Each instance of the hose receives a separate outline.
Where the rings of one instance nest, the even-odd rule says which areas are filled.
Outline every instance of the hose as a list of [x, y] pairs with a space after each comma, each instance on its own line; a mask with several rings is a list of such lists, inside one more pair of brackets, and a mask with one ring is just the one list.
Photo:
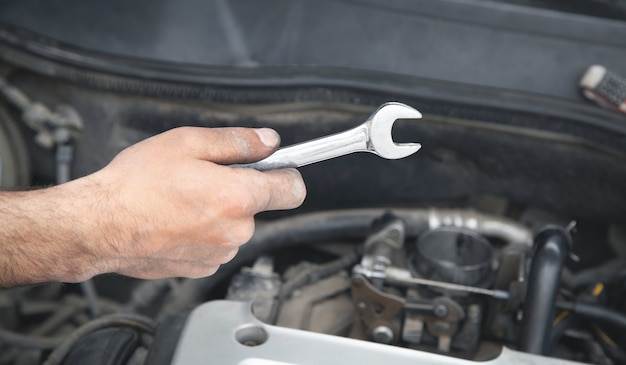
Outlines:
[[230, 277], [243, 265], [268, 252], [333, 240], [364, 240], [373, 221], [386, 213], [391, 213], [406, 221], [406, 237], [416, 237], [424, 231], [444, 226], [462, 227], [472, 229], [483, 235], [499, 238], [511, 244], [523, 243], [530, 246], [532, 235], [527, 228], [511, 220], [470, 210], [418, 209], [365, 209], [343, 210], [305, 214], [258, 225], [256, 232], [250, 241], [240, 248], [238, 255], [231, 261], [223, 266], [212, 277], [186, 280], [177, 287], [169, 297], [160, 314], [160, 318], [194, 304], [208, 296], [220, 282]]
[[563, 310], [567, 310], [579, 316], [594, 320], [609, 326], [617, 328], [626, 332], [626, 315], [622, 313], [612, 309], [593, 304], [580, 302], [556, 301], [556, 307]]
[[563, 266], [568, 255], [571, 242], [570, 236], [564, 229], [554, 226], [547, 226], [538, 233], [535, 239], [535, 252], [532, 259], [532, 263], [528, 279], [527, 293], [524, 301], [523, 316], [519, 346], [520, 350], [525, 352], [547, 356], [550, 350], [551, 344], [552, 321], [554, 317], [554, 310], [559, 288], [559, 283]]
[[88, 322], [75, 330], [67, 336], [62, 339], [54, 349], [43, 365], [59, 365], [70, 351], [73, 345], [80, 339], [87, 334], [104, 328], [121, 326], [133, 328], [145, 333], [152, 335], [156, 334], [155, 324], [150, 318], [143, 316], [132, 314], [118, 314], [102, 317]]
[[571, 290], [579, 290], [592, 285], [598, 282], [602, 282], [607, 283], [613, 281], [614, 278], [621, 276], [626, 275], [626, 256], [622, 256], [592, 268], [584, 270], [572, 275], [567, 281]]

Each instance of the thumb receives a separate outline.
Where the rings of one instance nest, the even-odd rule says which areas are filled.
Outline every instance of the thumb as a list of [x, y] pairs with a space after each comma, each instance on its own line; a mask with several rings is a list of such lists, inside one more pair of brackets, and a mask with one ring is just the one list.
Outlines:
[[273, 153], [278, 147], [280, 143], [280, 137], [273, 129], [266, 128], [253, 129], [249, 128], [181, 128], [184, 135], [182, 137], [184, 144], [191, 154], [196, 158], [226, 165], [230, 164], [254, 162], [262, 159]]

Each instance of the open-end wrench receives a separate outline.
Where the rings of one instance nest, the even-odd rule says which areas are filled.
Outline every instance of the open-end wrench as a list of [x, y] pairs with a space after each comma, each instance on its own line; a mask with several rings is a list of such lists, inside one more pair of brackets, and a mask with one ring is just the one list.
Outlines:
[[234, 165], [238, 167], [253, 168], [262, 171], [274, 169], [299, 167], [356, 152], [370, 152], [387, 159], [398, 159], [406, 157], [418, 151], [422, 146], [418, 143], [395, 143], [392, 138], [392, 126], [397, 119], [418, 119], [422, 117], [420, 112], [404, 104], [395, 102], [389, 102], [382, 105], [370, 115], [366, 122], [352, 129], [339, 133], [278, 149], [275, 153], [264, 159], [255, 163]]

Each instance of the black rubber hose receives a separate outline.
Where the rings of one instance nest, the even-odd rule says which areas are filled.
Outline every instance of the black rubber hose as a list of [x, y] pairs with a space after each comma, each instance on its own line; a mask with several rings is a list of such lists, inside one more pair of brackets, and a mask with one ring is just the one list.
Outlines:
[[584, 270], [572, 275], [572, 276], [568, 281], [570, 284], [572, 290], [578, 290], [595, 284], [599, 282], [607, 283], [620, 276], [626, 275], [626, 256], [622, 256], [595, 267]]
[[544, 228], [536, 235], [532, 262], [528, 280], [528, 285], [523, 310], [523, 315], [519, 349], [525, 352], [543, 355], [548, 355], [551, 347], [551, 340], [552, 325], [562, 268], [568, 255], [571, 240], [569, 234], [561, 227], [549, 226]]
[[559, 301], [555, 304], [557, 308], [570, 311], [579, 316], [594, 320], [603, 324], [626, 331], [626, 315], [622, 313], [612, 309], [593, 304], [578, 302], [573, 302]]
[[149, 348], [149, 350], [143, 365], [171, 365], [173, 358], [175, 352], [181, 335], [191, 311], [191, 309], [186, 309], [188, 310], [181, 311], [169, 316], [159, 323], [156, 334]]
[[0, 330], [0, 344], [8, 345], [25, 349], [34, 349], [43, 350], [56, 348], [53, 353], [60, 348], [69, 346], [68, 351], [73, 343], [85, 334], [101, 328], [126, 325], [137, 328], [145, 332], [154, 333], [154, 325], [151, 319], [141, 316], [129, 314], [119, 314], [104, 317], [91, 321], [73, 331], [71, 334], [65, 337], [43, 337], [28, 335], [24, 335], [1, 329]]
[[86, 323], [68, 335], [64, 337], [60, 343], [54, 349], [42, 365], [60, 365], [67, 354], [68, 354], [74, 344], [81, 338], [87, 334], [103, 328], [114, 327], [130, 327], [151, 335], [155, 335], [155, 325], [152, 319], [143, 316], [132, 314], [116, 314], [98, 318]]

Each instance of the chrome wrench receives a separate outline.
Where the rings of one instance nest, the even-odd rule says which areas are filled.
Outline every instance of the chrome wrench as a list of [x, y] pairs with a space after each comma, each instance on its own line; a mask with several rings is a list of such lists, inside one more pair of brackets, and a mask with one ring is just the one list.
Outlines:
[[252, 168], [262, 171], [274, 169], [299, 167], [357, 152], [370, 152], [387, 159], [398, 159], [406, 157], [418, 151], [422, 146], [418, 143], [394, 143], [391, 133], [393, 124], [398, 119], [421, 119], [421, 113], [413, 108], [401, 103], [389, 102], [382, 105], [370, 115], [366, 122], [350, 130], [305, 142], [278, 149], [275, 153], [264, 159], [255, 163], [232, 165], [238, 167]]

